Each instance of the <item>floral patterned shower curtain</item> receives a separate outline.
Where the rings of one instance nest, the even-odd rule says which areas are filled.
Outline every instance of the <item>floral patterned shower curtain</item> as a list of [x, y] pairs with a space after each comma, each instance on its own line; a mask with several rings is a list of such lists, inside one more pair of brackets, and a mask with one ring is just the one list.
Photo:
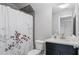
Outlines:
[[0, 54], [5, 54], [14, 55], [18, 55], [27, 54], [32, 48], [33, 50], [33, 17], [30, 15], [24, 13], [20, 11], [12, 9], [12, 8], [0, 5]]

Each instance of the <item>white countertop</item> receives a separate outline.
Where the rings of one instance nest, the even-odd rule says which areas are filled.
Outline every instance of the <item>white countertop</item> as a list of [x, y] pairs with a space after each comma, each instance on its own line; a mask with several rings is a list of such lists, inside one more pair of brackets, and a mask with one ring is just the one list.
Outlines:
[[47, 42], [55, 43], [68, 45], [73, 45], [75, 47], [79, 47], [79, 39], [76, 37], [69, 37], [65, 39], [55, 38], [51, 37], [51, 38], [44, 40]]

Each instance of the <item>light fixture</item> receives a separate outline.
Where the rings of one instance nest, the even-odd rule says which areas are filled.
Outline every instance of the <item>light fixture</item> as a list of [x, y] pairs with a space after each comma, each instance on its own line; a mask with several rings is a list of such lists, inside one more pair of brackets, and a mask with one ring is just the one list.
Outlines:
[[63, 5], [59, 5], [58, 7], [62, 8], [66, 8], [70, 5], [68, 4], [61, 4]]

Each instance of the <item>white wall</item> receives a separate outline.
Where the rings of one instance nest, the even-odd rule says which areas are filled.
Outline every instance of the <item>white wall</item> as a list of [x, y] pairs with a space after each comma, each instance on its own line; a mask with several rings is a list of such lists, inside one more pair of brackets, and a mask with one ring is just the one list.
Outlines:
[[43, 39], [41, 40], [46, 39], [52, 35], [52, 5], [47, 3], [48, 4], [44, 4], [40, 3], [41, 4], [31, 4], [35, 11], [35, 38], [36, 40]]
[[36, 20], [35, 22], [36, 26], [35, 24], [36, 29], [35, 27], [36, 32], [35, 30], [36, 37], [34, 38], [39, 39], [44, 39], [50, 36], [51, 36], [52, 32], [52, 25], [51, 27], [52, 23], [52, 14], [51, 9], [49, 9], [41, 13], [38, 14], [40, 15], [36, 14], [35, 18]]
[[[37, 39], [42, 39], [43, 40], [43, 39], [46, 39], [59, 30], [58, 27], [59, 24], [58, 24], [58, 18], [59, 16], [66, 15], [66, 14], [72, 14], [72, 9], [68, 9], [68, 10], [63, 10], [63, 13], [61, 9], [61, 12], [60, 13], [57, 13], [54, 16], [52, 12], [53, 7], [55, 7], [55, 4], [47, 3], [44, 4], [44, 3], [39, 3], [39, 4], [38, 3], [35, 3], [35, 4], [31, 4], [32, 7], [33, 7], [34, 10], [35, 10], [35, 38], [37, 40]], [[54, 11], [56, 11], [54, 10]], [[74, 9], [73, 9], [74, 10]], [[62, 12], [62, 13], [61, 13]]]
[[[59, 25], [58, 22], [58, 18], [59, 16], [72, 14], [72, 13], [74, 9], [67, 9], [66, 11], [66, 9], [62, 11], [62, 9], [60, 13], [52, 14], [52, 10], [55, 5], [56, 4], [44, 3], [46, 4], [42, 3], [37, 4], [39, 3], [34, 3], [36, 4], [31, 4], [31, 5], [35, 11], [35, 37], [36, 41], [38, 39], [43, 39], [41, 40], [46, 39], [59, 30], [58, 25]], [[54, 9], [54, 11], [55, 11], [55, 10]], [[62, 13], [61, 14], [61, 12], [62, 12]]]

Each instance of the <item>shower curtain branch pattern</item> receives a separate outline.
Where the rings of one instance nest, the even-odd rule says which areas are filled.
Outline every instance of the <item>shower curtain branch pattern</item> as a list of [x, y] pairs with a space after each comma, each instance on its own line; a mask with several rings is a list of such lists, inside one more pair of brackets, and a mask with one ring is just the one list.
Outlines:
[[[24, 35], [20, 33], [17, 31], [16, 30], [14, 36], [9, 37], [12, 38], [10, 39], [14, 41], [10, 44], [8, 44], [8, 48], [5, 48], [6, 53], [7, 51], [12, 49], [13, 48], [17, 45], [19, 46], [19, 44], [25, 43], [23, 41], [23, 40], [27, 42], [30, 38], [29, 37], [29, 36]], [[18, 48], [20, 49], [22, 47]]]

